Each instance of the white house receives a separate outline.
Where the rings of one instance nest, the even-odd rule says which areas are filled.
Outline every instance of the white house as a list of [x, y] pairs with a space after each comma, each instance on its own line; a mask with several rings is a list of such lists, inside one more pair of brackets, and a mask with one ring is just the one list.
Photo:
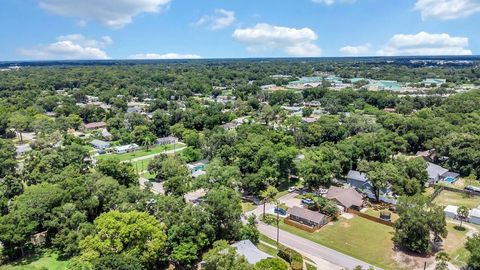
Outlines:
[[117, 154], [121, 154], [129, 152], [135, 151], [140, 148], [139, 147], [138, 145], [134, 143], [134, 144], [125, 145], [114, 147], [114, 152]]

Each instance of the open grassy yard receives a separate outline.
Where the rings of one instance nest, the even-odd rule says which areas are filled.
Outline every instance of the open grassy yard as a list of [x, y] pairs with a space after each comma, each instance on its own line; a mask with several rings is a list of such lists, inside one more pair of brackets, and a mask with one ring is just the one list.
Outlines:
[[28, 261], [9, 264], [0, 266], [0, 270], [38, 270], [42, 269], [55, 270], [63, 270], [67, 268], [68, 261], [64, 261], [58, 260], [58, 255], [54, 254], [45, 254], [37, 259]]
[[467, 237], [468, 230], [462, 231], [455, 229], [455, 224], [447, 223], [448, 235], [446, 239], [444, 239], [443, 246], [444, 250], [450, 255], [452, 263], [458, 266], [465, 266], [468, 259], [469, 253], [464, 247]]
[[466, 206], [470, 208], [475, 208], [479, 206], [480, 204], [480, 196], [469, 196], [465, 194], [449, 191], [444, 190], [435, 198], [434, 203], [438, 205], [445, 206], [449, 205], [462, 206]]
[[361, 218], [356, 216], [351, 219], [340, 218], [338, 221], [332, 222], [314, 233], [309, 233], [286, 224], [282, 222], [280, 225], [282, 229], [346, 254], [385, 269], [402, 269], [393, 259], [394, 255], [392, 238], [393, 228]]
[[[148, 151], [146, 149], [144, 150], [121, 154], [108, 154], [100, 155], [96, 157], [98, 160], [102, 159], [106, 159], [114, 157], [117, 158], [122, 161], [130, 160], [136, 158], [151, 155], [162, 153], [164, 151], [174, 150], [174, 144], [169, 144], [171, 145], [159, 145], [151, 147]], [[178, 144], [175, 144], [175, 150], [184, 146], [184, 144], [180, 143], [176, 143]]]
[[254, 204], [250, 202], [242, 202], [241, 204], [243, 213], [249, 212], [255, 209], [256, 209], [257, 206]]

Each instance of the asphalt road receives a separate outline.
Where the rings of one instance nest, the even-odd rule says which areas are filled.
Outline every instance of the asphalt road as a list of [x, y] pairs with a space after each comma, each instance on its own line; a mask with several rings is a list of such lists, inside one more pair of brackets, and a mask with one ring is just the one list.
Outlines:
[[[279, 242], [283, 245], [292, 248], [315, 262], [318, 269], [332, 270], [351, 269], [359, 265], [366, 269], [367, 269], [372, 265], [342, 253], [321, 245], [309, 240], [282, 230], [280, 230]], [[259, 231], [266, 236], [276, 241], [277, 228], [260, 222], [258, 226]], [[278, 199], [282, 203], [291, 201], [298, 193], [290, 193]], [[256, 209], [246, 214], [253, 214], [257, 216], [263, 213], [263, 205], [259, 205]], [[267, 212], [275, 206], [271, 204], [266, 205]], [[374, 267], [374, 269], [382, 269], [380, 268]]]

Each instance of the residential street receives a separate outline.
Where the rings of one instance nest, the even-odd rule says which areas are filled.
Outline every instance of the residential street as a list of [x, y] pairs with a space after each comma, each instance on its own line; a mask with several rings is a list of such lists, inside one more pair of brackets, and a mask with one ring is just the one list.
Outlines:
[[[346, 268], [352, 269], [357, 266], [360, 265], [367, 269], [371, 266], [367, 263], [329, 248], [282, 230], [280, 230], [280, 243], [285, 246], [289, 247], [299, 252], [312, 260], [316, 263], [318, 269], [333, 270], [338, 270]], [[277, 231], [276, 227], [264, 224], [260, 222], [257, 227], [261, 233], [272, 239], [276, 240]], [[299, 193], [289, 193], [279, 199], [280, 202], [289, 205], [299, 199], [293, 199]], [[257, 217], [263, 213], [263, 205], [259, 205], [256, 209], [250, 212], [246, 213], [246, 215], [255, 214]], [[271, 211], [274, 206], [273, 204], [266, 204], [266, 212]], [[375, 267], [375, 269], [381, 269], [376, 267]]]

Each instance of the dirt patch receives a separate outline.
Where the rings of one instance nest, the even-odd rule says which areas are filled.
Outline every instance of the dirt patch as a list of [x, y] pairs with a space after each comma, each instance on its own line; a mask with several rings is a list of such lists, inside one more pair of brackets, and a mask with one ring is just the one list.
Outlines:
[[393, 259], [403, 268], [408, 269], [423, 269], [426, 263], [427, 267], [428, 267], [433, 264], [435, 264], [435, 257], [433, 256], [422, 256], [405, 252], [400, 250], [396, 250], [393, 255]]
[[348, 228], [352, 226], [348, 223], [346, 222], [341, 222], [340, 225], [342, 228]]

